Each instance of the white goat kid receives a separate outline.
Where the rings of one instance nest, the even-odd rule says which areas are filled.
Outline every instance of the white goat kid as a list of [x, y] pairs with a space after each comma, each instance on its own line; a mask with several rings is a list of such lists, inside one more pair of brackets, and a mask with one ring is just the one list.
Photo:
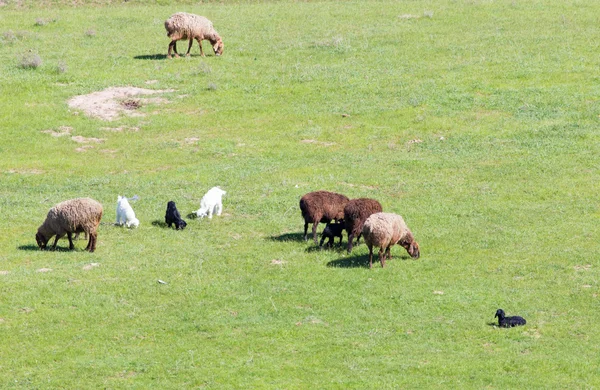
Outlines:
[[221, 215], [223, 206], [222, 205], [222, 196], [226, 194], [226, 191], [222, 190], [218, 187], [213, 187], [205, 194], [201, 200], [201, 205], [200, 209], [195, 212], [197, 216], [201, 218], [206, 216], [210, 219], [213, 215], [214, 212], [217, 216]]
[[[117, 215], [116, 225], [120, 226], [124, 225], [128, 228], [137, 228], [140, 222], [136, 217], [134, 212], [128, 201], [128, 198], [119, 195], [118, 198], [116, 213]], [[130, 199], [135, 200], [138, 199], [137, 195]]]

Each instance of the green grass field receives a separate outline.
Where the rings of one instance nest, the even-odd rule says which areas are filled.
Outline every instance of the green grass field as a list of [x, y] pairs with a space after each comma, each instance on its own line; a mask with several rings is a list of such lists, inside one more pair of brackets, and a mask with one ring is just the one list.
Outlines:
[[[128, 1], [0, 1], [0, 274], [0, 388], [32, 389], [221, 388], [597, 388], [600, 347], [600, 264], [598, 188], [600, 180], [600, 1], [421, 1], [215, 2]], [[411, 260], [403, 249], [395, 246], [387, 266], [368, 268], [368, 249], [362, 243], [348, 256], [343, 248], [321, 250], [301, 238], [303, 224], [297, 202], [304, 193], [321, 189], [380, 200], [385, 210], [403, 215], [420, 245], [421, 259]], [[86, 195], [105, 205], [96, 253], [87, 253], [82, 239], [71, 252], [65, 239], [59, 242], [60, 251], [39, 251], [34, 237], [49, 208], [62, 200]], [[216, 58], [205, 41], [205, 59], [194, 45], [191, 57], [168, 60], [164, 20], [180, 10], [211, 18], [225, 43], [224, 55]], [[162, 102], [142, 104], [135, 114], [107, 122], [67, 106], [70, 98], [111, 87], [136, 87], [166, 91]], [[187, 219], [207, 190], [217, 184], [226, 190], [223, 216], [209, 220]], [[133, 207], [142, 224], [134, 231], [113, 226], [117, 195], [141, 196]], [[168, 230], [162, 225], [167, 201], [174, 200], [189, 224], [185, 231]], [[501, 329], [492, 325], [496, 308], [528, 319], [525, 328]]]

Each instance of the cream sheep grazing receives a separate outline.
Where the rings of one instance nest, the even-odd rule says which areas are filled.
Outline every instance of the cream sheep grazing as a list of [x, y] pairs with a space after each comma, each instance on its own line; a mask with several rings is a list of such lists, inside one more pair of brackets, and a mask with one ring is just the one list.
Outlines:
[[94, 252], [97, 240], [97, 231], [103, 212], [103, 206], [98, 202], [90, 198], [78, 198], [61, 202], [50, 209], [44, 222], [38, 229], [36, 236], [36, 240], [40, 249], [45, 249], [49, 240], [52, 236], [56, 236], [53, 246], [55, 250], [58, 240], [66, 234], [69, 241], [69, 249], [74, 249], [72, 238], [73, 233], [85, 232], [89, 238], [88, 244], [86, 250]]
[[384, 267], [386, 258], [391, 259], [390, 248], [397, 243], [404, 247], [412, 258], [418, 259], [420, 255], [418, 243], [414, 239], [413, 235], [400, 215], [389, 213], [380, 212], [370, 215], [363, 224], [362, 234], [369, 249], [369, 264], [372, 269], [373, 246], [380, 247], [379, 256], [382, 267]]
[[190, 56], [189, 55], [194, 39], [198, 42], [200, 49], [201, 56], [205, 57], [202, 46], [202, 40], [209, 40], [213, 48], [215, 55], [220, 56], [223, 52], [224, 45], [221, 38], [213, 26], [210, 20], [203, 16], [181, 12], [174, 14], [168, 19], [164, 23], [167, 35], [171, 40], [169, 45], [167, 58], [171, 58], [171, 51], [173, 50], [176, 57], [179, 57], [176, 47], [176, 41], [189, 39], [189, 47], [186, 56]]

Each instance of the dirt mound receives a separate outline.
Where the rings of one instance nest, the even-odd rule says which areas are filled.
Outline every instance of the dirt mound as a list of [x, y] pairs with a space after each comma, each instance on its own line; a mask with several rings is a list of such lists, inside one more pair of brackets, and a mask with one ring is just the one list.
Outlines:
[[166, 99], [144, 99], [135, 97], [142, 95], [160, 94], [167, 92], [173, 92], [173, 90], [153, 90], [134, 87], [113, 87], [100, 91], [85, 95], [81, 95], [71, 98], [68, 102], [69, 107], [83, 111], [89, 116], [109, 121], [117, 119], [121, 113], [131, 116], [140, 116], [143, 115], [134, 111], [146, 103], [153, 104], [169, 103]]

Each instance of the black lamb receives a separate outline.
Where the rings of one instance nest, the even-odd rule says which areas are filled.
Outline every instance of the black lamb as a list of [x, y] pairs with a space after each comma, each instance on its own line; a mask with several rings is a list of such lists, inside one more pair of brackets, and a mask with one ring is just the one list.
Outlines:
[[526, 324], [526, 320], [523, 318], [519, 316], [505, 317], [505, 313], [502, 309], [498, 309], [495, 315], [498, 319], [499, 327], [507, 327], [505, 328], [517, 326], [524, 325]]
[[165, 217], [165, 222], [170, 228], [174, 224], [176, 230], [183, 230], [188, 224], [182, 219], [174, 201], [168, 201]]
[[331, 248], [333, 245], [336, 237], [340, 238], [339, 244], [341, 245], [343, 237], [342, 236], [345, 226], [344, 222], [340, 222], [336, 223], [328, 223], [323, 231], [321, 236], [321, 240], [319, 245], [322, 246], [326, 238], [330, 238], [326, 245]]

